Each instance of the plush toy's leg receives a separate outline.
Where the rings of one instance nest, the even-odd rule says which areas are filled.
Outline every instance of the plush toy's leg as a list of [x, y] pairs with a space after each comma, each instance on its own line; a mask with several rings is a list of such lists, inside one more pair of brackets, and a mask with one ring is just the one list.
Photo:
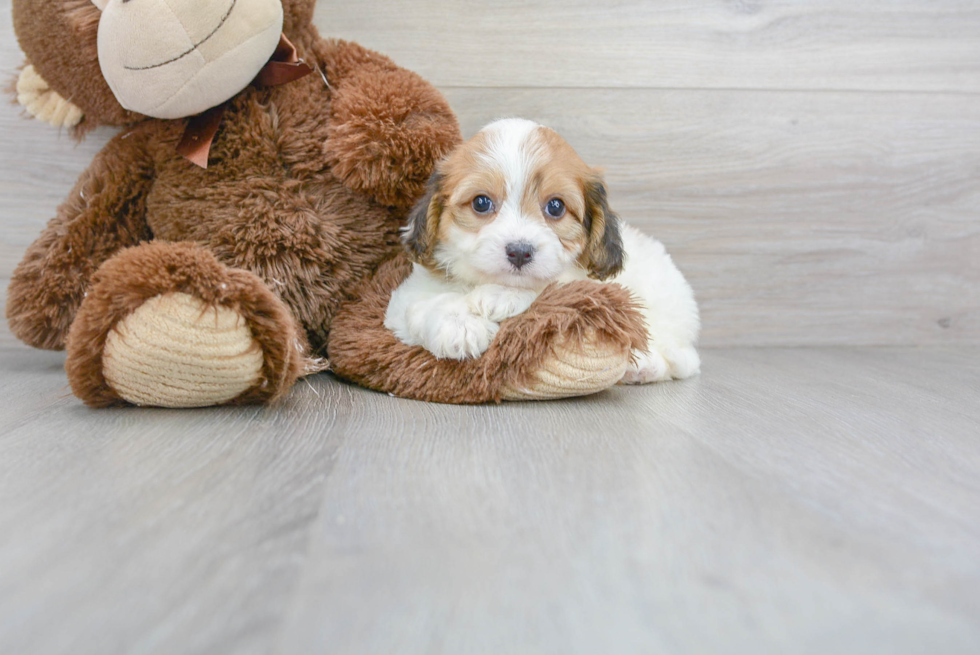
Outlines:
[[621, 343], [607, 339], [594, 330], [586, 330], [580, 334], [564, 335], [541, 360], [536, 370], [529, 372], [522, 381], [509, 380], [501, 389], [501, 399], [506, 400], [537, 400], [554, 399], [592, 394], [615, 385], [627, 371], [631, 351]]
[[222, 404], [265, 403], [280, 397], [313, 362], [305, 357], [307, 343], [286, 306], [253, 274], [224, 266], [209, 252], [193, 244], [150, 243], [122, 251], [100, 267], [72, 325], [67, 342], [67, 371], [74, 393], [87, 404], [95, 407], [128, 404], [167, 407], [196, 407]]
[[47, 349], [64, 349], [66, 337], [94, 272], [109, 258], [124, 248], [134, 246], [152, 237], [145, 220], [145, 199], [153, 178], [144, 134], [137, 129], [130, 133], [118, 135], [109, 142], [79, 179], [72, 191], [39, 237], [28, 249], [12, 276], [7, 299], [6, 313], [12, 333], [30, 346]]
[[339, 310], [332, 323], [328, 347], [333, 372], [369, 388], [409, 398], [446, 403], [479, 403], [506, 400], [548, 399], [586, 395], [612, 387], [624, 375], [633, 349], [644, 350], [647, 336], [641, 314], [633, 304], [628, 291], [617, 285], [584, 281], [546, 289], [525, 313], [504, 321], [486, 353], [478, 359], [462, 360], [437, 359], [421, 347], [402, 344], [382, 325], [391, 293], [411, 272], [411, 264], [401, 255], [383, 264], [372, 278], [364, 282], [352, 294], [353, 299]]

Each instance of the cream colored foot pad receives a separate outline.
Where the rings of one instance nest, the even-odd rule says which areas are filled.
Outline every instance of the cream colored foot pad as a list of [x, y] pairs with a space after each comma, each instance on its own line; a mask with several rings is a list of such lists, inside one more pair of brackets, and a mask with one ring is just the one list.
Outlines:
[[220, 404], [235, 398], [256, 384], [261, 374], [263, 355], [244, 319], [235, 311], [222, 307], [208, 307], [199, 299], [183, 293], [171, 293], [152, 298], [116, 325], [108, 336], [103, 357], [103, 371], [107, 382], [123, 399], [137, 405], [165, 407], [198, 407]]
[[616, 384], [624, 375], [629, 362], [629, 350], [622, 347], [613, 345], [598, 345], [592, 347], [568, 349], [563, 346], [557, 346], [552, 357], [546, 359], [541, 369], [536, 373], [534, 381], [522, 388], [504, 386], [502, 399], [512, 401], [553, 399], [589, 395], [609, 388]]

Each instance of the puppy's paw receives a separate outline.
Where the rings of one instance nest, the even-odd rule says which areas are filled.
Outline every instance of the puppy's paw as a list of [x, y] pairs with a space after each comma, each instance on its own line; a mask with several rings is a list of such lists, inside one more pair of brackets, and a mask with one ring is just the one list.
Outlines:
[[466, 296], [470, 311], [474, 314], [498, 323], [502, 321], [522, 313], [528, 309], [538, 295], [535, 291], [491, 284], [479, 286]]
[[620, 384], [638, 385], [661, 381], [668, 379], [668, 362], [656, 351], [651, 349], [648, 353], [634, 352], [634, 361], [629, 364]]
[[444, 314], [435, 322], [430, 325], [423, 346], [439, 359], [454, 359], [461, 360], [480, 357], [488, 348], [499, 328], [498, 324], [485, 318], [465, 312]]
[[424, 343], [425, 337], [429, 324], [432, 319], [434, 313], [429, 300], [411, 303], [405, 311], [405, 327], [407, 331], [407, 338], [403, 340], [410, 345], [419, 345]]
[[663, 355], [668, 363], [670, 377], [674, 379], [686, 379], [700, 373], [700, 358], [695, 348], [691, 346], [686, 347], [665, 349]]
[[695, 348], [690, 346], [679, 348], [657, 348], [651, 344], [649, 352], [645, 353], [634, 352], [635, 363], [631, 363], [620, 383], [625, 384], [644, 384], [674, 379], [685, 379], [697, 374], [700, 370], [700, 358]]

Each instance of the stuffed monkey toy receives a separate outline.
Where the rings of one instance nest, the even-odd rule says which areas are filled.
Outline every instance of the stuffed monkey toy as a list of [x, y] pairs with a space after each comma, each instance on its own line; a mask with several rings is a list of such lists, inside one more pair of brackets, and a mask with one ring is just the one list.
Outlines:
[[644, 343], [642, 323], [622, 288], [582, 282], [546, 291], [529, 311], [506, 322], [485, 357], [465, 363], [435, 360], [428, 352], [398, 343], [382, 326], [387, 299], [411, 267], [399, 248], [399, 229], [437, 162], [460, 141], [458, 123], [444, 98], [420, 77], [355, 44], [321, 37], [312, 23], [314, 0], [13, 0], [14, 27], [28, 60], [18, 83], [18, 97], [29, 113], [80, 134], [103, 124], [122, 128], [97, 156], [17, 268], [8, 293], [7, 317], [13, 333], [32, 347], [67, 350], [66, 370], [74, 393], [90, 406], [137, 405], [180, 407], [271, 402], [283, 396], [300, 376], [327, 369], [376, 390], [419, 399], [463, 403], [581, 395], [609, 387], [620, 378], [632, 347]]

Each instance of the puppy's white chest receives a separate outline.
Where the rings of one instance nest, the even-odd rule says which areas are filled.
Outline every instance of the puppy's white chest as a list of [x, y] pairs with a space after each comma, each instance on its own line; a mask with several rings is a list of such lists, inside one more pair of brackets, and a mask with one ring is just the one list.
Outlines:
[[566, 284], [572, 282], [585, 280], [589, 279], [587, 271], [577, 266], [568, 268], [562, 273], [558, 277], [555, 281], [560, 284]]

